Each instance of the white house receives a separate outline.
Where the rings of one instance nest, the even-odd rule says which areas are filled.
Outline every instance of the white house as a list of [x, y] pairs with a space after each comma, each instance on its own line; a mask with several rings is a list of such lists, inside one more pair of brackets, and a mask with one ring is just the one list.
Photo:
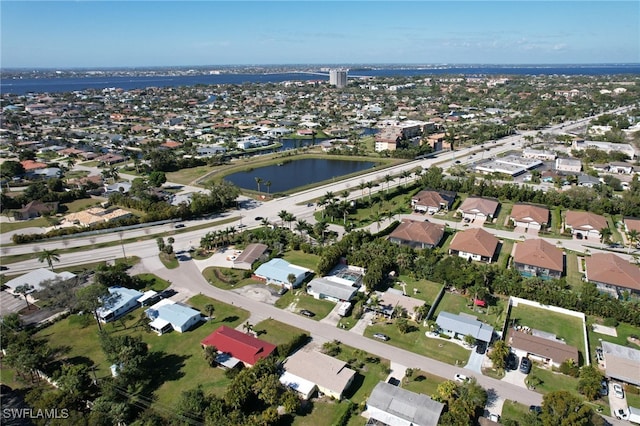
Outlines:
[[104, 305], [97, 310], [99, 320], [106, 323], [117, 319], [139, 306], [138, 299], [144, 295], [139, 291], [122, 287], [109, 287], [108, 290], [113, 297], [108, 300]]
[[445, 404], [433, 400], [426, 395], [412, 392], [385, 382], [379, 382], [373, 390], [367, 401], [367, 411], [370, 421], [366, 424], [379, 425], [402, 426], [437, 426]]
[[38, 291], [43, 289], [45, 284], [49, 282], [66, 281], [74, 278], [77, 276], [70, 272], [65, 271], [60, 273], [56, 273], [44, 268], [35, 270], [8, 281], [4, 284], [10, 288], [12, 292], [15, 292], [16, 288], [21, 286], [28, 285], [32, 286], [34, 291]]
[[[298, 287], [307, 276], [312, 273], [309, 269], [291, 264], [283, 259], [275, 258], [261, 265], [255, 270], [254, 275], [257, 278], [264, 281], [268, 284], [280, 285], [290, 289], [293, 288]], [[291, 274], [293, 277], [293, 282], [288, 281]]]
[[145, 311], [148, 318], [151, 319], [150, 327], [160, 335], [172, 329], [181, 333], [187, 331], [202, 320], [202, 316], [200, 312], [190, 307], [173, 301], [169, 299], [163, 299]]

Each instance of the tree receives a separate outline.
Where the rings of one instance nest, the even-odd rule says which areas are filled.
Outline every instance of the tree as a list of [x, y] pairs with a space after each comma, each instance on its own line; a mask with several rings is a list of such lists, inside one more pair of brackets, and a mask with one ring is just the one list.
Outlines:
[[640, 234], [637, 229], [632, 229], [627, 233], [627, 237], [629, 246], [629, 252], [630, 254], [632, 248], [636, 246], [640, 240]]
[[80, 289], [76, 292], [79, 308], [85, 310], [92, 312], [96, 321], [100, 331], [102, 331], [101, 322], [98, 313], [98, 309], [103, 306], [108, 306], [116, 302], [119, 298], [119, 294], [109, 292], [107, 287], [97, 283], [96, 283]]
[[46, 261], [50, 269], [53, 271], [53, 262], [60, 262], [60, 256], [58, 252], [58, 249], [50, 249], [52, 250], [43, 249], [38, 255], [38, 261], [42, 263], [42, 262]]
[[161, 171], [154, 171], [150, 173], [148, 178], [148, 182], [151, 187], [159, 187], [161, 186], [167, 181], [165, 173]]
[[297, 279], [296, 275], [292, 273], [291, 273], [287, 275], [287, 280], [293, 289], [293, 287]]
[[466, 345], [471, 346], [475, 343], [475, 338], [470, 334], [466, 334], [468, 335], [465, 335], [463, 340]]
[[566, 391], [556, 391], [547, 393], [543, 397], [541, 419], [544, 426], [561, 426], [590, 425], [594, 424], [592, 418], [593, 412], [589, 406], [585, 404], [577, 397]]
[[267, 189], [267, 193], [270, 194], [270, 187], [272, 186], [272, 182], [269, 180], [267, 180], [264, 184]]
[[492, 349], [488, 355], [493, 364], [496, 369], [503, 370], [506, 366], [506, 359], [509, 354], [510, 350], [506, 343], [502, 340], [497, 340], [494, 344]]
[[401, 334], [405, 334], [411, 330], [411, 327], [408, 322], [407, 318], [401, 317], [396, 319], [396, 324], [398, 328], [398, 329]]
[[256, 177], [254, 178], [257, 185], [258, 191], [258, 192], [262, 192], [260, 190], [260, 185], [263, 181], [263, 179], [259, 177]]
[[243, 325], [243, 329], [247, 334], [251, 334], [255, 326], [248, 321], [246, 321]]
[[34, 288], [33, 286], [27, 283], [28, 284], [21, 285], [16, 287], [15, 292], [19, 294], [22, 294], [26, 303], [27, 307], [27, 310], [30, 306], [28, 300], [28, 294], [29, 294], [33, 292]]
[[210, 304], [206, 304], [204, 308], [205, 312], [206, 312], [208, 317], [211, 318], [215, 309], [214, 305]]
[[216, 360], [218, 353], [218, 349], [214, 346], [206, 346], [204, 349], [203, 354], [205, 359], [210, 367], [215, 367], [216, 365]]
[[599, 397], [600, 394], [601, 384], [604, 377], [598, 369], [592, 365], [585, 365], [580, 370], [579, 379], [577, 389], [582, 394], [589, 400], [594, 400]]
[[601, 243], [606, 244], [610, 243], [613, 233], [610, 228], [606, 227], [601, 229], [600, 230], [600, 239]]
[[4, 179], [10, 179], [24, 175], [25, 171], [23, 165], [19, 162], [11, 160], [0, 163], [0, 177]]

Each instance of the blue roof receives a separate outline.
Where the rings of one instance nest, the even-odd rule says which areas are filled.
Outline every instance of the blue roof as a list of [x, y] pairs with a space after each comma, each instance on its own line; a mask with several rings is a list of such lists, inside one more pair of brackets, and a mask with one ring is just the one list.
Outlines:
[[120, 297], [107, 304], [98, 310], [106, 313], [110, 311], [116, 311], [130, 303], [132, 299], [138, 301], [136, 300], [144, 294], [139, 291], [122, 287], [109, 287], [108, 289], [111, 295], [119, 295]]
[[189, 307], [176, 303], [172, 303], [157, 307], [158, 317], [168, 322], [174, 327], [181, 327], [189, 321], [193, 316], [200, 316], [200, 312]]
[[288, 283], [288, 278], [289, 274], [295, 274], [297, 283], [302, 275], [303, 277], [308, 270], [304, 268], [291, 264], [283, 259], [275, 258], [261, 265], [255, 270], [255, 275], [266, 278], [268, 282]]

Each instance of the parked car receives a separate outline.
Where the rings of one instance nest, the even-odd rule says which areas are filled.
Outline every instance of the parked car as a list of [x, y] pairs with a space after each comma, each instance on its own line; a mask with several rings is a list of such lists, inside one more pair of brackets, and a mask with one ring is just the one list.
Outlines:
[[624, 397], [624, 392], [622, 386], [619, 384], [615, 383], [614, 385], [613, 383], [614, 396], [618, 398], [623, 399]]
[[507, 357], [506, 366], [508, 370], [515, 370], [517, 369], [519, 364], [519, 360], [518, 356], [514, 353], [511, 352]]
[[280, 296], [285, 294], [288, 290], [288, 288], [286, 287], [281, 287], [278, 291], [278, 293], [276, 294], [280, 295]]
[[601, 383], [600, 395], [603, 396], [608, 396], [608, 383], [604, 379]]
[[500, 420], [500, 416], [498, 414], [492, 413], [490, 414], [489, 415], [489, 420], [493, 421], [494, 422], [499, 422]]
[[308, 317], [314, 317], [315, 315], [315, 313], [311, 311], [304, 309], [303, 308], [300, 312], [300, 314]]
[[260, 221], [264, 219], [263, 217], [259, 216], [255, 217], [256, 222], [257, 221]]
[[387, 341], [390, 339], [389, 336], [386, 335], [382, 333], [376, 333], [372, 336], [375, 338], [380, 340]]
[[625, 409], [617, 409], [615, 413], [616, 418], [619, 419], [625, 420], [628, 418], [629, 414]]
[[542, 410], [541, 406], [532, 405], [528, 407], [530, 412], [536, 412], [534, 413], [539, 414], [543, 411]]
[[524, 357], [523, 357], [520, 364], [520, 370], [522, 373], [527, 374], [531, 371], [531, 362], [528, 358]]
[[475, 351], [479, 354], [484, 354], [486, 351], [487, 347], [487, 343], [482, 341], [478, 341]]
[[392, 384], [394, 386], [399, 386], [401, 381], [394, 377], [390, 377], [387, 381], [387, 383]]
[[454, 379], [455, 381], [459, 382], [464, 383], [470, 380], [469, 379], [467, 376], [460, 374], [455, 374]]

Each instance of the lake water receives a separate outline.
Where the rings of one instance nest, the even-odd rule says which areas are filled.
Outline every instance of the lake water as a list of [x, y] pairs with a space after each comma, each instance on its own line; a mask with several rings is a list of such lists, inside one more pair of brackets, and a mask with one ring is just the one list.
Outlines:
[[366, 170], [374, 167], [376, 163], [368, 161], [340, 160], [328, 159], [302, 159], [269, 166], [261, 167], [248, 171], [238, 172], [227, 176], [224, 178], [241, 188], [257, 190], [257, 184], [254, 178], [261, 178], [260, 191], [267, 193], [267, 188], [264, 183], [269, 180], [271, 184], [268, 192], [273, 193], [282, 192], [306, 185], [341, 177], [348, 174]]

